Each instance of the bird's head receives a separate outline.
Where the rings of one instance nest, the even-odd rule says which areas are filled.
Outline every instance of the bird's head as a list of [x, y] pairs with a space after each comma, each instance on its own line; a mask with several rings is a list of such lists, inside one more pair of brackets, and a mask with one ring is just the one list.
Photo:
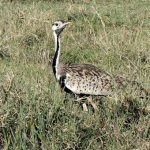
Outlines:
[[66, 26], [67, 25], [71, 22], [67, 22], [60, 20], [62, 21], [55, 21], [52, 25], [52, 30], [58, 35], [61, 33]]

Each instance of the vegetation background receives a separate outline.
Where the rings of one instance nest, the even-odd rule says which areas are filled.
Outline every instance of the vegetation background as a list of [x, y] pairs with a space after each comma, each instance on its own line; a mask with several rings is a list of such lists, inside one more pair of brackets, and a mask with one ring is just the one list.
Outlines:
[[94, 113], [89, 105], [89, 112], [84, 112], [79, 103], [77, 103], [73, 97], [66, 97], [55, 81], [50, 64], [52, 58], [54, 53], [54, 41], [51, 29], [51, 24], [56, 20], [62, 19], [71, 20], [72, 24], [65, 29], [62, 38], [62, 51], [61, 60], [65, 63], [90, 63], [102, 68], [111, 74], [118, 74], [131, 80], [135, 80], [142, 84], [145, 88], [150, 89], [150, 5], [149, 0], [59, 0], [1, 0], [0, 3], [0, 147], [5, 150], [9, 149], [18, 150], [36, 149], [51, 150], [128, 150], [136, 149], [141, 150], [148, 150], [150, 146], [150, 103], [148, 99], [139, 99], [131, 88], [121, 92], [116, 91], [114, 95], [104, 98], [99, 101], [95, 100], [99, 108], [98, 112]]

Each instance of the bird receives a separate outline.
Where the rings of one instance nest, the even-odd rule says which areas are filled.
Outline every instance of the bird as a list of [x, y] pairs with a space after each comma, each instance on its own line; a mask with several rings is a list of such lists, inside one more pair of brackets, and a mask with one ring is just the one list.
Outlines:
[[[81, 99], [86, 97], [88, 101], [92, 106], [94, 110], [98, 110], [97, 106], [96, 105], [92, 100], [92, 96], [104, 96], [111, 95], [113, 83], [116, 82], [117, 85], [122, 86], [126, 85], [128, 81], [127, 81], [122, 77], [117, 76], [114, 78], [108, 73], [102, 69], [100, 69], [95, 66], [91, 64], [61, 64], [60, 61], [61, 48], [60, 46], [61, 34], [65, 27], [71, 23], [69, 21], [57, 20], [59, 21], [55, 21], [52, 25], [52, 28], [54, 36], [55, 42], [55, 51], [54, 56], [52, 61], [52, 65], [53, 73], [57, 82], [59, 82], [60, 85], [63, 90], [68, 93], [73, 93], [74, 95], [81, 96]], [[88, 111], [87, 107], [85, 103], [83, 103], [83, 110]]]

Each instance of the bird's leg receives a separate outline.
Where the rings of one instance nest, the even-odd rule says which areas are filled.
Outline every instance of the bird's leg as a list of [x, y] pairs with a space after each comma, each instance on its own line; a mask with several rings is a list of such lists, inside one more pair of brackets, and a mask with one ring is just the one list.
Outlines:
[[82, 97], [79, 97], [81, 98], [78, 98], [74, 101], [79, 102], [80, 102], [86, 98]]
[[[82, 105], [83, 109], [83, 111], [86, 111], [87, 113], [88, 109], [86, 104], [85, 101]], [[77, 100], [74, 100], [80, 103], [83, 102], [81, 101], [86, 99], [86, 97], [82, 97], [78, 98]]]
[[[92, 96], [87, 96], [89, 97], [81, 97], [76, 100], [76, 101], [80, 103], [81, 102], [83, 102], [81, 101], [87, 99], [87, 102], [91, 104], [95, 112], [98, 111], [98, 107], [96, 105], [92, 100]], [[88, 109], [85, 101], [82, 105], [83, 109], [83, 111], [88, 111]]]
[[87, 97], [88, 104], [89, 103], [90, 103], [94, 109], [94, 111], [98, 111], [98, 107], [96, 105], [92, 100], [92, 96], [91, 96]]
[[84, 111], [86, 111], [87, 113], [88, 109], [86, 103], [84, 103], [82, 104], [83, 110]]
[[85, 97], [82, 97], [78, 98], [74, 101], [80, 102], [82, 102], [80, 101], [87, 99]]

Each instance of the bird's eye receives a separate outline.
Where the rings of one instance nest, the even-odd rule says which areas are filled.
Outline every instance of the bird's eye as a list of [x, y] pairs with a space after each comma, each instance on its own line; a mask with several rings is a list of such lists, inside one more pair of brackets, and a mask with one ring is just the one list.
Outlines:
[[55, 23], [56, 26], [58, 26], [58, 23]]

